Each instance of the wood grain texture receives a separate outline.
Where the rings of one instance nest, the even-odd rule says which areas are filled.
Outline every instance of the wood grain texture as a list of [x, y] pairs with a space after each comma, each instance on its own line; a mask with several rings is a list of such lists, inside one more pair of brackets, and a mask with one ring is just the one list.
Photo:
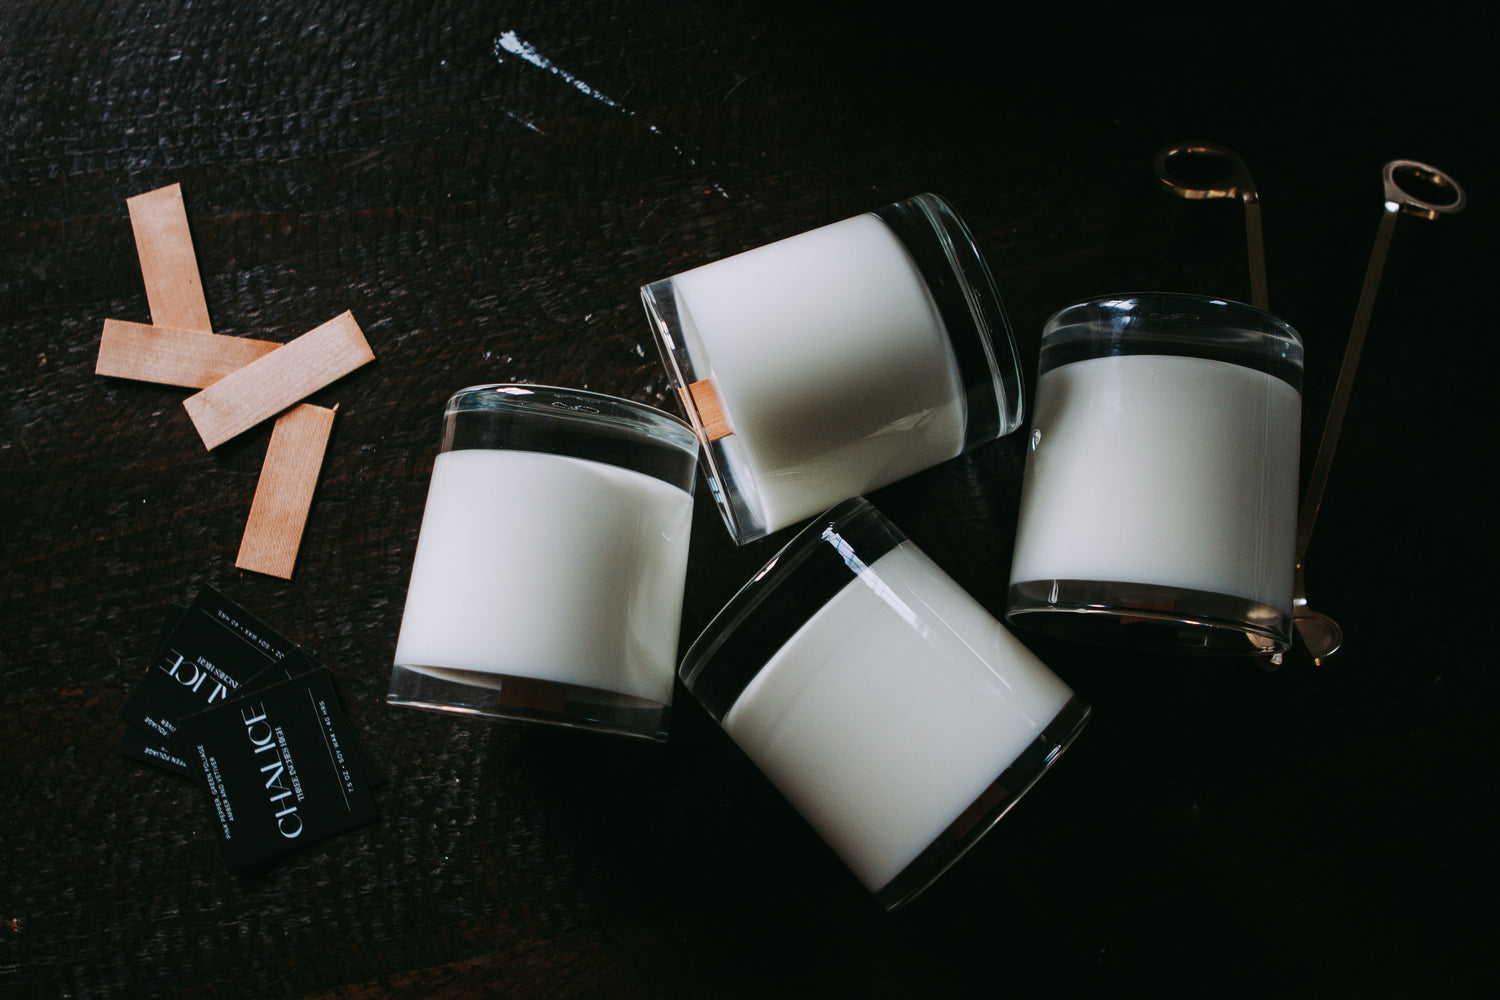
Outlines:
[[[1248, 15], [1241, 9], [1006, 7], [996, 30], [956, 3], [904, 9], [768, 0], [669, 5], [632, 0], [522, 2], [13, 0], [0, 5], [0, 656], [0, 998], [490, 996], [672, 1000], [856, 997], [1487, 997], [1495, 991], [1488, 862], [1500, 833], [1500, 779], [1491, 763], [1499, 692], [1486, 575], [1497, 562], [1487, 445], [1500, 343], [1480, 315], [1496, 273], [1491, 36], [1482, 30], [1395, 31], [1378, 16]], [[384, 698], [446, 398], [463, 385], [522, 380], [588, 388], [680, 411], [639, 302], [640, 285], [931, 189], [955, 205], [995, 274], [1031, 390], [1043, 323], [1067, 302], [1116, 291], [1165, 290], [1248, 297], [1243, 208], [1167, 197], [1150, 175], [1159, 148], [1196, 138], [1231, 146], [1248, 163], [1263, 205], [1270, 302], [1306, 342], [1304, 456], [1315, 450], [1381, 208], [1381, 165], [1402, 156], [1436, 164], [1469, 187], [1470, 208], [1449, 221], [1400, 220], [1307, 567], [1311, 603], [1338, 619], [1349, 640], [1321, 669], [1296, 659], [1273, 674], [1236, 662], [1154, 657], [1023, 637], [1097, 712], [1081, 739], [994, 830], [908, 910], [889, 918], [680, 686], [667, 744], [649, 746], [387, 707]], [[121, 708], [143, 672], [167, 608], [211, 582], [329, 664], [354, 725], [388, 780], [377, 791], [381, 820], [242, 878], [223, 871], [197, 788], [117, 756]], [[125, 199], [180, 182], [215, 332], [282, 343], [349, 309], [380, 359], [306, 400], [340, 411], [291, 581], [234, 568], [235, 547], [273, 429], [266, 421], [207, 453], [176, 404], [192, 391], [95, 375], [102, 320], [151, 317]], [[871, 500], [986, 608], [1003, 611], [1027, 442], [1023, 431], [877, 492]], [[684, 649], [786, 538], [735, 547], [699, 483], [680, 640]], [[562, 73], [493, 52], [509, 30]]]
[[207, 333], [212, 330], [180, 184], [173, 184], [126, 199], [153, 323], [163, 327]]
[[236, 560], [235, 567], [290, 580], [334, 420], [335, 410], [300, 403], [276, 419]]
[[275, 342], [190, 331], [105, 319], [95, 366], [95, 374], [190, 388], [204, 388], [281, 346]]
[[722, 402], [712, 381], [705, 378], [689, 385], [684, 390], [684, 405], [697, 415], [697, 421], [708, 442], [717, 441], [733, 432], [724, 413]]
[[185, 400], [183, 405], [207, 448], [211, 450], [375, 359], [373, 353], [352, 313], [345, 312], [225, 377]]

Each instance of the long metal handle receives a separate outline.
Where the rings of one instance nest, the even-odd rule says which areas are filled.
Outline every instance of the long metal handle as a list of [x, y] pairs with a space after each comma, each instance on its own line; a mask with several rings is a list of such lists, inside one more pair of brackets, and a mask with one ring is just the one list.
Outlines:
[[[1347, 408], [1380, 282], [1399, 215], [1403, 213], [1429, 219], [1462, 211], [1467, 201], [1464, 190], [1446, 174], [1434, 167], [1413, 160], [1395, 160], [1386, 164], [1383, 170], [1385, 201], [1337, 382], [1299, 515], [1296, 543], [1296, 564], [1301, 569], [1320, 507]], [[1403, 179], [1423, 181], [1452, 196], [1447, 203], [1435, 203], [1416, 197], [1401, 187]]]
[[[1268, 311], [1268, 288], [1260, 205], [1257, 192], [1248, 170], [1241, 158], [1229, 148], [1209, 142], [1186, 142], [1159, 151], [1155, 160], [1156, 177], [1165, 189], [1176, 196], [1191, 200], [1239, 197], [1244, 205], [1251, 298], [1252, 305]], [[1172, 172], [1172, 160], [1185, 156], [1219, 161], [1226, 172], [1216, 183], [1188, 183]]]
[[[1383, 167], [1384, 205], [1334, 393], [1299, 514], [1296, 534], [1293, 609], [1295, 627], [1315, 663], [1340, 648], [1342, 631], [1332, 619], [1308, 607], [1304, 571], [1305, 557], [1324, 494], [1398, 216], [1403, 213], [1429, 219], [1461, 211], [1468, 201], [1462, 188], [1450, 177], [1432, 166], [1413, 160], [1394, 160]], [[1233, 151], [1213, 143], [1193, 142], [1169, 147], [1158, 153], [1155, 162], [1156, 177], [1167, 191], [1186, 199], [1239, 198], [1244, 202], [1252, 304], [1268, 310], [1264, 244], [1258, 196], [1243, 161]], [[1188, 183], [1173, 174], [1170, 161], [1184, 155], [1219, 161], [1223, 174], [1216, 183]], [[1403, 181], [1430, 186], [1443, 200], [1431, 202], [1403, 188]], [[1268, 669], [1275, 669], [1282, 659], [1280, 653], [1261, 662]]]

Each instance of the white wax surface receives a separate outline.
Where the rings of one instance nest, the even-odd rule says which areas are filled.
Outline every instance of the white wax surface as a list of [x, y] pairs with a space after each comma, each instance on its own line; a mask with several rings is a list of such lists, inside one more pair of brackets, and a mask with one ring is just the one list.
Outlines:
[[761, 510], [769, 532], [959, 454], [967, 417], [956, 365], [938, 309], [904, 247], [875, 215], [863, 215], [702, 266], [672, 278], [687, 348], [699, 378], [712, 378], [734, 435], [723, 440], [751, 508]]
[[670, 703], [691, 523], [691, 495], [654, 478], [607, 464], [532, 452], [476, 449], [445, 452], [436, 458], [394, 662], [416, 670], [434, 667], [494, 673], [562, 682]]
[[818, 611], [761, 670], [723, 719], [724, 728], [872, 892], [881, 889], [969, 807], [1055, 716], [1072, 694], [1064, 684], [909, 541], [883, 556]]
[[1297, 511], [1296, 504], [1300, 430], [1300, 394], [1281, 379], [1229, 363], [1191, 358], [1144, 355], [1096, 358], [1063, 365], [1039, 377], [1033, 428], [1040, 437], [1027, 460], [1011, 579], [1013, 584], [1036, 580], [1073, 579], [1151, 584], [1228, 594], [1290, 611]]

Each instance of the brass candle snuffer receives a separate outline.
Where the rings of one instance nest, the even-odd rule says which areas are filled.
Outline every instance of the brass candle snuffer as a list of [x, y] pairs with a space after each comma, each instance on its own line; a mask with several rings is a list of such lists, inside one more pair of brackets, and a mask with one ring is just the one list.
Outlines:
[[[1331, 617], [1308, 607], [1304, 571], [1305, 557], [1324, 492], [1398, 216], [1403, 213], [1430, 220], [1462, 211], [1468, 200], [1461, 186], [1443, 171], [1415, 160], [1397, 159], [1383, 167], [1384, 204], [1329, 411], [1299, 513], [1296, 538], [1293, 610], [1294, 629], [1315, 665], [1342, 647], [1343, 631]], [[1252, 305], [1269, 311], [1263, 235], [1258, 194], [1242, 159], [1230, 149], [1213, 143], [1195, 142], [1170, 146], [1156, 155], [1154, 172], [1168, 192], [1190, 200], [1240, 197], [1245, 208]], [[1186, 183], [1171, 172], [1172, 160], [1184, 156], [1219, 162], [1220, 178], [1211, 184]], [[1402, 184], [1426, 185], [1446, 200], [1432, 202], [1409, 192]], [[1265, 659], [1268, 670], [1277, 667], [1283, 658], [1278, 654]]]

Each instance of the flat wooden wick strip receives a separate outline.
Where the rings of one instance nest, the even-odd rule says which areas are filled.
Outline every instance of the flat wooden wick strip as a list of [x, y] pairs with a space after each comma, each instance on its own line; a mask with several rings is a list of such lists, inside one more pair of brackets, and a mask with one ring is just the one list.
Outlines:
[[696, 412], [700, 425], [709, 442], [718, 440], [732, 433], [723, 409], [722, 403], [711, 381], [706, 379], [689, 384], [684, 393], [684, 402], [692, 412]]
[[191, 388], [204, 388], [281, 346], [274, 342], [167, 328], [110, 319], [105, 319], [95, 374]]
[[291, 578], [336, 410], [300, 403], [277, 419], [265, 458], [236, 561], [236, 567], [285, 579]]
[[311, 394], [374, 359], [373, 353], [351, 313], [345, 312], [225, 377], [183, 401], [189, 416], [208, 449], [213, 449], [260, 422], [279, 413]]
[[172, 185], [129, 198], [127, 202], [153, 324], [161, 327], [205, 333], [212, 331], [180, 186]]

